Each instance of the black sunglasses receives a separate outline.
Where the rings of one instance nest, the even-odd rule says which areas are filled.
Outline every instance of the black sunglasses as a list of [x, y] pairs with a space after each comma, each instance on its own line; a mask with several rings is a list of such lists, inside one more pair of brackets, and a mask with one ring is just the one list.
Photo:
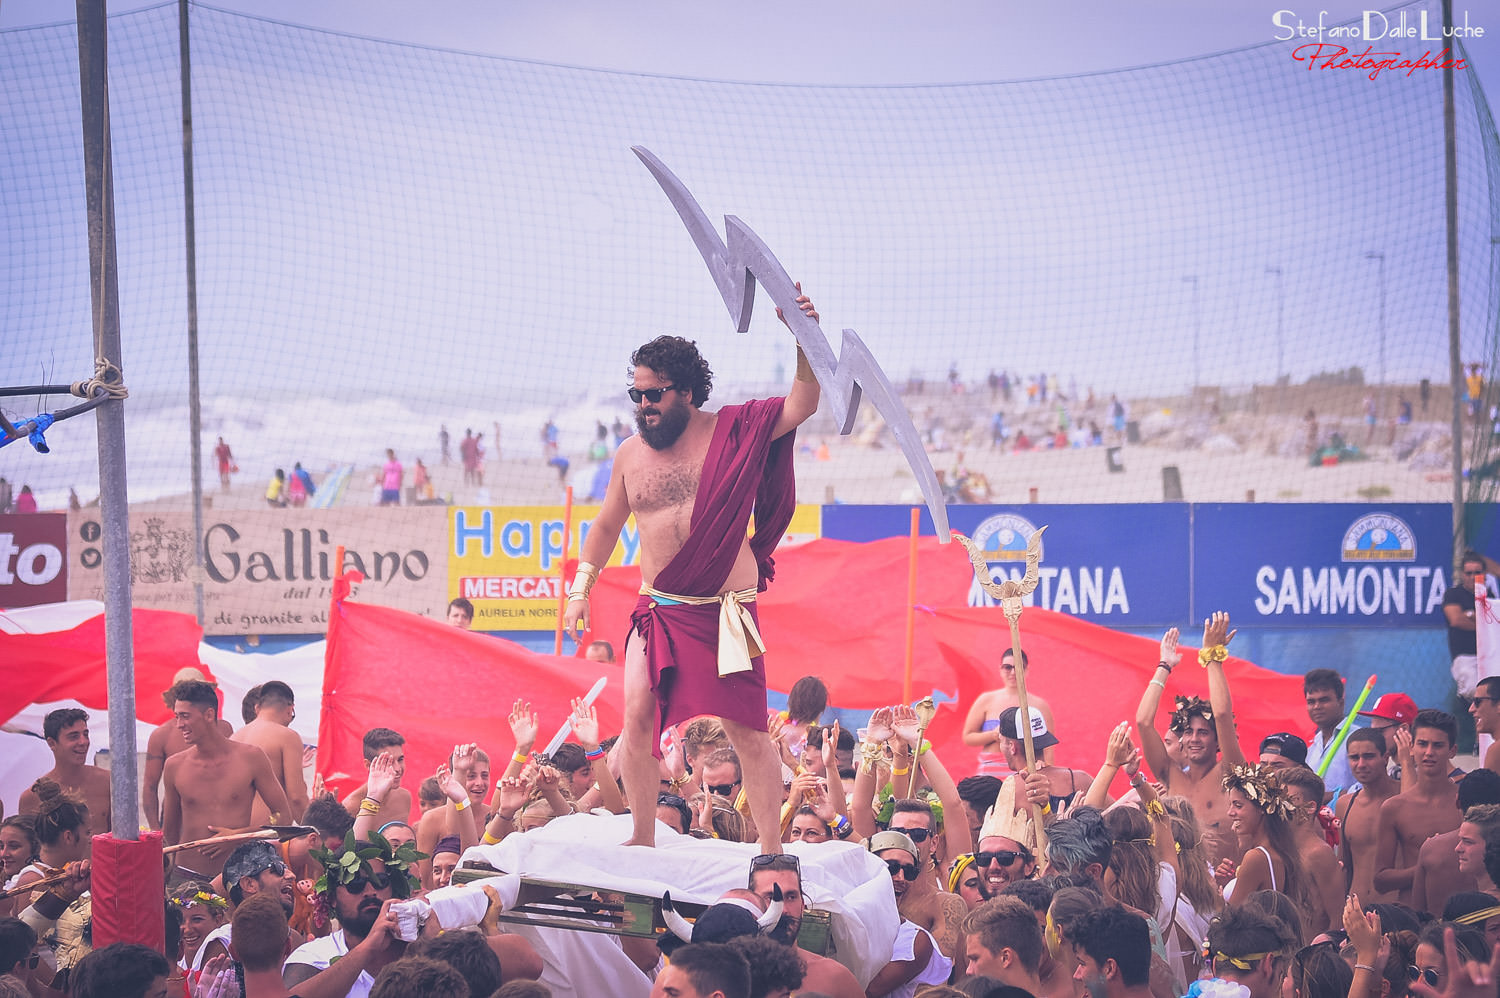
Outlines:
[[680, 807], [685, 807], [687, 804], [686, 799], [679, 795], [663, 792], [659, 792], [657, 801], [658, 805], [666, 806], [675, 808]]
[[661, 387], [648, 389], [629, 388], [626, 392], [633, 403], [639, 404], [643, 399], [651, 403], [659, 403], [665, 393], [676, 389], [675, 384]]
[[924, 842], [933, 834], [931, 829], [919, 827], [915, 828], [907, 828], [891, 829], [894, 831], [898, 831], [906, 835], [916, 844], [920, 844]]
[[391, 883], [391, 876], [387, 873], [361, 873], [342, 886], [351, 894], [362, 894], [367, 886], [373, 885], [376, 890], [384, 889]]
[[1407, 977], [1410, 982], [1415, 983], [1420, 979], [1424, 980], [1430, 987], [1438, 988], [1440, 980], [1440, 972], [1435, 968], [1428, 968], [1424, 970], [1414, 965], [1408, 965], [1407, 970]]
[[800, 862], [797, 856], [790, 854], [763, 854], [752, 857], [751, 862], [752, 870], [768, 868], [788, 869], [798, 872], [800, 877]]
[[1002, 866], [1007, 867], [1019, 860], [1031, 860], [1030, 854], [1025, 852], [1012, 850], [999, 850], [991, 852], [975, 852], [976, 865], [982, 868], [988, 867], [993, 862], [998, 862]]
[[890, 873], [893, 877], [898, 872], [902, 874], [907, 881], [915, 881], [919, 873], [919, 869], [917, 865], [913, 863], [903, 863], [891, 859], [887, 859], [886, 864]]
[[705, 788], [712, 793], [724, 797], [729, 797], [737, 784], [732, 782], [728, 784], [709, 785]]

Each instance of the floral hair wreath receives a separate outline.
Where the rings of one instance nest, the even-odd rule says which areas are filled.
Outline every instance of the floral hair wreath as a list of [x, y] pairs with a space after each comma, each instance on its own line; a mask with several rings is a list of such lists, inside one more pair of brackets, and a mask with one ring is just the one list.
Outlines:
[[1291, 820], [1296, 811], [1296, 806], [1288, 797], [1284, 788], [1273, 772], [1248, 765], [1237, 765], [1223, 777], [1222, 784], [1226, 791], [1237, 790], [1266, 815], [1278, 815], [1283, 820]]
[[1175, 707], [1170, 716], [1170, 729], [1178, 734], [1186, 731], [1190, 720], [1194, 717], [1200, 717], [1208, 723], [1213, 724], [1213, 711], [1209, 702], [1196, 696], [1188, 696], [1176, 695], [1175, 700]]
[[313, 887], [318, 895], [330, 896], [333, 884], [346, 885], [359, 876], [374, 874], [371, 860], [381, 860], [389, 876], [393, 897], [405, 899], [420, 886], [420, 882], [410, 869], [417, 861], [428, 858], [428, 854], [418, 852], [413, 842], [406, 842], [394, 849], [385, 837], [374, 831], [369, 832], [367, 844], [358, 843], [351, 829], [346, 835], [342, 846], [338, 852], [325, 849], [311, 849], [308, 854], [323, 866], [324, 872]]
[[[896, 797], [892, 785], [888, 783], [880, 790], [876, 802], [876, 820], [881, 827], [887, 827], [894, 814]], [[933, 816], [935, 834], [943, 831], [944, 807], [933, 790], [929, 789], [920, 793], [914, 798], [927, 804]]]
[[187, 895], [175, 895], [168, 898], [168, 902], [178, 908], [184, 910], [196, 906], [205, 906], [218, 913], [228, 912], [228, 900], [213, 893], [202, 889]]

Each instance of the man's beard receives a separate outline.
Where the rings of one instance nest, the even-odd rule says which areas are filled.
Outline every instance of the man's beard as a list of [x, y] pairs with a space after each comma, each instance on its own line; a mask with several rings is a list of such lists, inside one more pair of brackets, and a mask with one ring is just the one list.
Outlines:
[[770, 931], [765, 933], [767, 937], [777, 942], [787, 945], [795, 945], [800, 925], [801, 918], [795, 918], [784, 913], [776, 924]]
[[380, 901], [374, 901], [373, 906], [362, 904], [355, 915], [340, 918], [340, 924], [347, 934], [363, 939], [369, 934], [379, 916], [382, 905]]
[[675, 405], [668, 409], [658, 409], [659, 421], [654, 427], [646, 423], [646, 410], [637, 410], [635, 417], [637, 428], [643, 441], [653, 449], [659, 451], [671, 447], [679, 438], [688, 424], [691, 414], [686, 405]]

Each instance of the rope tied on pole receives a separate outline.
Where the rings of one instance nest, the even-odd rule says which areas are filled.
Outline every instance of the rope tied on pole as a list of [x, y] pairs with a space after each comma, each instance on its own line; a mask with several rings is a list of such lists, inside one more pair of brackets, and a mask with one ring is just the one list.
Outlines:
[[123, 400], [129, 396], [128, 389], [123, 382], [123, 375], [121, 369], [102, 355], [95, 358], [94, 374], [91, 378], [71, 384], [70, 393], [80, 398], [93, 399], [102, 391], [106, 398]]

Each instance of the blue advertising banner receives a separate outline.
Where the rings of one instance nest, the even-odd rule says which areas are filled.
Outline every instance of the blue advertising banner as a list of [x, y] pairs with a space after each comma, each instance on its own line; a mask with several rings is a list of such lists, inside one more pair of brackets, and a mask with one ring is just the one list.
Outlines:
[[[1036, 527], [1046, 525], [1038, 587], [1027, 602], [1116, 627], [1173, 626], [1190, 618], [1190, 507], [1186, 504], [1154, 504], [973, 506], [957, 505], [947, 507], [952, 528], [970, 536], [985, 552], [994, 579], [1019, 578], [1024, 573], [1026, 544]], [[823, 506], [823, 537], [863, 542], [907, 534], [910, 506]], [[970, 588], [970, 605], [989, 605], [993, 602], [976, 582]], [[931, 536], [932, 523], [924, 511], [921, 530]]]
[[1451, 506], [1435, 504], [1242, 504], [1193, 506], [1193, 602], [1195, 619], [1213, 610], [1226, 609], [1237, 623], [1281, 627], [1431, 627], [1439, 624], [1443, 593], [1451, 583]]

